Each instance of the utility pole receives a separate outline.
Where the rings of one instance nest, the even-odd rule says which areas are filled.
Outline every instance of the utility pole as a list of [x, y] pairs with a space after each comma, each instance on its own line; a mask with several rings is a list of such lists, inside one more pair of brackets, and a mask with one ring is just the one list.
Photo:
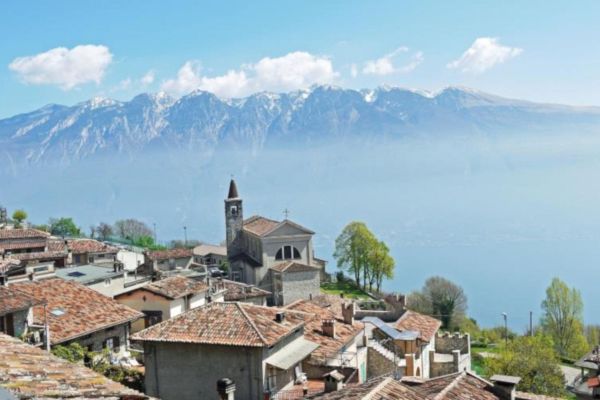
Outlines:
[[533, 313], [531, 310], [529, 313], [530, 330], [530, 336], [533, 336]]
[[156, 223], [153, 223], [153, 227], [154, 239], [155, 244], [157, 244], [157, 240], [156, 227]]
[[505, 331], [505, 344], [508, 344], [508, 334], [507, 317], [507, 313], [505, 312], [503, 312], [502, 315], [504, 319]]
[[187, 236], [187, 226], [183, 226], [184, 232], [184, 241], [186, 248], [188, 243]]

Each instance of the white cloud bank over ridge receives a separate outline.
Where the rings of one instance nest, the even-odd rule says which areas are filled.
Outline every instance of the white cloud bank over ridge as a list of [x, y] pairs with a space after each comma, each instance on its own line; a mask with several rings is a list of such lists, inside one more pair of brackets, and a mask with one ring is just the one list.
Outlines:
[[302, 89], [315, 84], [333, 83], [340, 74], [334, 70], [331, 60], [326, 57], [313, 55], [307, 52], [296, 51], [276, 58], [266, 57], [253, 64], [244, 64], [237, 70], [230, 70], [225, 74], [219, 76], [211, 77], [202, 75], [200, 62], [194, 61], [187, 61], [179, 70], [176, 77], [163, 82], [161, 89], [176, 95], [184, 94], [196, 89], [206, 90], [224, 98], [243, 97], [257, 92], [264, 91], [284, 92]]
[[505, 46], [501, 44], [497, 38], [486, 37], [482, 37], [476, 39], [469, 49], [464, 52], [461, 57], [447, 64], [447, 68], [454, 69], [459, 69], [464, 72], [481, 73], [497, 65], [505, 62], [517, 56], [523, 52], [521, 48]]
[[[409, 51], [409, 47], [402, 46], [378, 59], [367, 61], [362, 71], [363, 74], [368, 75], [381, 75], [379, 76], [389, 75], [395, 73], [408, 73], [414, 70], [417, 66], [423, 62], [424, 58], [423, 53], [419, 51], [413, 54], [408, 64], [398, 67], [394, 65], [394, 58], [401, 54]], [[357, 76], [354, 73], [353, 76]]]
[[36, 85], [55, 85], [64, 90], [70, 90], [80, 85], [90, 82], [100, 83], [108, 67], [112, 61], [112, 55], [108, 47], [101, 45], [79, 45], [70, 49], [63, 47], [58, 47], [36, 55], [15, 58], [9, 65], [9, 69], [15, 72], [23, 82]]

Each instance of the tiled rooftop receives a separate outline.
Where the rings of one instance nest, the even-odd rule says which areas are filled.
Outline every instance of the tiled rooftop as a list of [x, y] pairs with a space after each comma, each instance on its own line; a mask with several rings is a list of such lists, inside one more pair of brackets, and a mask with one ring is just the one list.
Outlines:
[[33, 249], [45, 249], [47, 243], [45, 239], [39, 239], [35, 238], [31, 239], [27, 238], [25, 239], [12, 239], [0, 240], [0, 250], [10, 251], [11, 250], [19, 250], [32, 248]]
[[16, 259], [11, 256], [10, 258], [1, 258], [0, 256], [0, 274], [3, 274], [17, 267], [21, 264], [20, 260]]
[[114, 247], [93, 239], [72, 239], [67, 241], [67, 245], [69, 250], [74, 254], [99, 253], [118, 253], [118, 248]]
[[193, 254], [199, 256], [205, 256], [209, 254], [214, 254], [222, 256], [227, 256], [227, 250], [226, 246], [221, 246], [206, 244], [202, 244], [197, 246], [193, 250]]
[[153, 282], [143, 287], [144, 289], [171, 299], [177, 299], [186, 296], [201, 293], [208, 290], [208, 286], [205, 282], [189, 278], [181, 275], [177, 275]]
[[412, 311], [408, 310], [398, 319], [394, 327], [400, 331], [417, 331], [420, 333], [419, 338], [424, 341], [430, 342], [441, 325], [441, 321], [429, 316]]
[[311, 266], [301, 263], [293, 261], [286, 261], [276, 264], [270, 268], [274, 270], [280, 272], [299, 272], [317, 270], [320, 268]]
[[[465, 372], [459, 372], [453, 374], [422, 381], [411, 379], [397, 381], [390, 377], [379, 377], [359, 385], [349, 386], [339, 391], [314, 396], [309, 399], [330, 400], [358, 400], [375, 399], [398, 400], [501, 400], [492, 390], [493, 384], [471, 373]], [[516, 392], [516, 400], [559, 400], [555, 398], [520, 392]]]
[[11, 255], [11, 257], [15, 259], [24, 261], [37, 260], [52, 260], [65, 258], [67, 257], [67, 253], [63, 251], [45, 251], [41, 252], [17, 253]]
[[255, 215], [251, 217], [244, 221], [243, 225], [243, 229], [258, 236], [262, 236], [269, 232], [279, 225], [280, 222], [273, 220], [260, 216]]
[[[292, 310], [304, 312], [310, 315], [305, 327], [304, 334], [305, 338], [310, 341], [320, 345], [310, 356], [309, 362], [315, 364], [323, 364], [328, 359], [332, 358], [359, 334], [365, 326], [360, 322], [356, 322], [352, 325], [344, 323], [340, 310], [339, 314], [329, 307], [325, 307], [309, 300], [299, 300], [290, 304], [286, 308]], [[324, 335], [322, 329], [322, 320], [336, 320], [335, 334], [334, 338]]]
[[37, 300], [25, 293], [19, 291], [15, 289], [11, 286], [0, 286], [0, 316], [6, 315], [6, 314], [18, 311], [27, 309], [31, 307], [35, 304], [40, 303]]
[[[143, 317], [143, 314], [124, 305], [119, 304], [114, 300], [101, 294], [78, 283], [57, 278], [53, 278], [39, 281], [16, 283], [10, 286], [39, 300], [47, 301], [47, 319], [50, 330], [50, 336], [52, 344], [56, 344]], [[34, 322], [42, 326], [44, 322], [44, 307], [39, 305], [34, 307]]]
[[7, 239], [12, 239], [35, 238], [40, 238], [44, 239], [50, 236], [50, 234], [46, 232], [40, 230], [34, 229], [0, 229], [0, 240]]
[[[307, 316], [303, 313], [269, 307], [258, 306], [246, 303], [214, 302], [201, 307], [193, 309], [161, 323], [150, 327], [134, 335], [132, 340], [163, 342], [176, 342], [223, 345], [251, 347], [262, 347], [271, 346], [304, 325]], [[285, 319], [281, 322], [275, 321], [276, 314], [281, 311], [285, 311]]]
[[35, 347], [26, 344], [19, 340], [0, 333], [0, 387], [9, 391], [18, 399], [76, 398], [81, 399], [144, 399], [148, 397], [111, 380], [81, 365], [70, 363]]
[[257, 288], [256, 286], [249, 285], [244, 283], [227, 280], [222, 280], [223, 285], [226, 291], [224, 296], [225, 301], [236, 301], [243, 300], [248, 298], [263, 297], [269, 296], [272, 293], [265, 290]]
[[192, 249], [182, 248], [177, 248], [175, 249], [161, 250], [146, 252], [146, 258], [151, 261], [158, 260], [163, 260], [183, 258], [189, 258], [193, 256], [193, 252]]

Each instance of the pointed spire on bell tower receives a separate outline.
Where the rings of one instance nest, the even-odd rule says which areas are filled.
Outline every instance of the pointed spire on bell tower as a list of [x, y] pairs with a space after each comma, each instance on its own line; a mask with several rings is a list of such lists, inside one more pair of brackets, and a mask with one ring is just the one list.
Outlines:
[[228, 195], [228, 199], [234, 199], [239, 198], [237, 187], [235, 181], [232, 176], [232, 178], [230, 182]]

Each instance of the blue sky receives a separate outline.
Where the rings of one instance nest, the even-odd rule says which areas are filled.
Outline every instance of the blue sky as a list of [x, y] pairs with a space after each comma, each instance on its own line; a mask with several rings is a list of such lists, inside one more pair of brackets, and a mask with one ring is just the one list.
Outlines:
[[165, 90], [179, 96], [197, 87], [214, 92], [223, 97], [241, 96], [260, 90], [294, 90], [316, 83], [330, 83], [351, 88], [367, 88], [385, 84], [413, 88], [436, 90], [449, 85], [462, 85], [511, 97], [579, 105], [600, 105], [600, 2], [594, 1], [418, 1], [300, 1], [296, 2], [264, 1], [201, 2], [197, 1], [71, 1], [49, 2], [15, 1], [3, 3], [0, 26], [0, 118], [37, 108], [49, 103], [73, 104], [97, 95], [126, 100], [141, 92]]

